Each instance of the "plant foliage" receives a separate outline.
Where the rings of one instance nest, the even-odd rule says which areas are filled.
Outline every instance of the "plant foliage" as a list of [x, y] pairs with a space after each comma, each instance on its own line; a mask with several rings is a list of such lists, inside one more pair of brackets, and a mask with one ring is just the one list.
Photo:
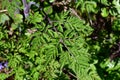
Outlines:
[[0, 12], [0, 76], [0, 80], [58, 80], [120, 80], [120, 62], [119, 64], [120, 50], [119, 32], [120, 30], [119, 26], [120, 18], [120, 4], [119, 0], [38, 0], [3, 0], [0, 6], [2, 5]]

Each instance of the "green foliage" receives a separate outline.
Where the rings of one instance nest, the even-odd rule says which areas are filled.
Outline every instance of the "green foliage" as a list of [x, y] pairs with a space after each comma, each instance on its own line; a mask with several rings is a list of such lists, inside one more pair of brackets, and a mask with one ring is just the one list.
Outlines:
[[[8, 66], [4, 69], [0, 70], [0, 80], [4, 80], [12, 76], [13, 76], [15, 80], [120, 80], [120, 68], [119, 59], [111, 59], [111, 52], [113, 45], [117, 44], [117, 40], [119, 40], [119, 19], [119, 0], [107, 1], [109, 0], [78, 0], [74, 1], [64, 0], [59, 1], [55, 0], [39, 0], [41, 1], [34, 0], [38, 5], [39, 3], [39, 8], [33, 5], [30, 8], [29, 13], [27, 19], [23, 11], [24, 9], [22, 1], [18, 0], [4, 0], [2, 3], [2, 7], [8, 11], [5, 14], [4, 12], [0, 13], [0, 57], [5, 58], [5, 59], [0, 60], [0, 62], [8, 61]], [[112, 51], [113, 55], [116, 53], [116, 49]], [[31, 2], [32, 0], [28, 0], [26, 1]]]
[[[17, 14], [17, 9], [20, 9], [22, 7], [18, 5], [22, 4], [21, 3], [21, 1], [19, 0], [9, 0], [11, 1], [7, 0], [3, 0], [2, 3], [2, 9], [5, 9], [5, 7], [8, 11], [10, 16], [14, 19], [14, 16], [16, 12]], [[7, 4], [7, 5], [6, 6], [6, 4]]]
[[5, 22], [5, 21], [9, 20], [9, 18], [6, 14], [2, 14], [1, 16], [0, 14], [0, 24], [4, 24]]

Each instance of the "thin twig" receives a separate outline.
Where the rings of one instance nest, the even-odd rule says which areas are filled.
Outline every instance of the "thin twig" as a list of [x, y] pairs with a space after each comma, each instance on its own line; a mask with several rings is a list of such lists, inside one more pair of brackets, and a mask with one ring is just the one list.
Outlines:
[[78, 77], [65, 68], [63, 68], [63, 72], [69, 76], [70, 77], [74, 77], [72, 78], [78, 79]]
[[0, 10], [0, 14], [1, 13], [7, 12], [7, 10]]
[[[66, 44], [65, 44], [62, 38], [61, 38], [59, 42], [63, 44], [63, 45], [67, 50], [70, 54], [71, 56], [75, 58], [75, 56], [73, 55], [73, 51], [72, 53]], [[75, 59], [75, 60], [76, 60], [77, 59]]]
[[82, 19], [75, 10], [76, 9], [70, 8], [71, 13], [73, 14], [81, 20], [82, 20]]

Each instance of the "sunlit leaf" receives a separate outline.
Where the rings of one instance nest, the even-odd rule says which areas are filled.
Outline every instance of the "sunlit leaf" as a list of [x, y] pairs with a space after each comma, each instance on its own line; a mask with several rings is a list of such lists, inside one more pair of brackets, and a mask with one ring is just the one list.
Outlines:
[[103, 8], [102, 11], [101, 15], [104, 17], [106, 17], [110, 14], [109, 13], [106, 8]]
[[9, 17], [5, 14], [1, 14], [0, 17], [0, 25], [1, 23], [4, 24], [6, 20], [7, 22], [9, 19]]

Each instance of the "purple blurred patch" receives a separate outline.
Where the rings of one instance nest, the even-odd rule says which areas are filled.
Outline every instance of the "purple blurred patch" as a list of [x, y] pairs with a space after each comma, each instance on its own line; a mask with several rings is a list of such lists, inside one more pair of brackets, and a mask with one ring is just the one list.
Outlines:
[[4, 65], [4, 67], [8, 67], [8, 62], [5, 62]]
[[22, 1], [24, 8], [24, 15], [26, 19], [29, 15], [29, 11], [31, 7], [31, 5], [36, 5], [34, 6], [39, 7], [39, 5], [32, 1], [31, 0], [28, 4], [26, 1], [27, 0], [22, 0]]
[[3, 63], [0, 63], [0, 70], [4, 68], [5, 67], [1, 64]]
[[8, 62], [7, 61], [5, 62], [0, 62], [0, 70], [4, 68], [7, 68], [8, 66]]

